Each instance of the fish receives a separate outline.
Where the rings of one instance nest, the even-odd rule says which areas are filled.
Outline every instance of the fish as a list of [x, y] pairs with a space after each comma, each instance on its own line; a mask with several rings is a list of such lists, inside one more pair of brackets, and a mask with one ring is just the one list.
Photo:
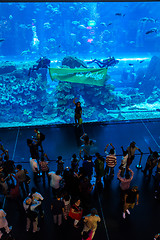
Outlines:
[[9, 17], [10, 20], [14, 18], [13, 17], [11, 14]]
[[108, 26], [112, 25], [112, 22], [111, 22], [106, 25]]
[[79, 9], [81, 10], [79, 11], [87, 11], [89, 10], [85, 7], [83, 7]]
[[22, 55], [26, 55], [31, 52], [30, 51], [29, 49], [24, 51], [20, 54]]
[[130, 41], [129, 43], [131, 44], [135, 44], [135, 41]]
[[142, 60], [138, 63], [141, 63], [145, 61], [146, 60]]
[[0, 42], [6, 41], [5, 40], [3, 37], [1, 40], [0, 38]]
[[157, 21], [157, 19], [152, 18], [148, 18], [149, 23], [150, 22], [152, 22], [156, 23]]
[[100, 25], [106, 27], [106, 24], [103, 22], [101, 22]]
[[81, 29], [85, 29], [87, 28], [83, 25], [79, 25], [78, 28]]
[[72, 21], [72, 24], [77, 25], [81, 23], [78, 21]]
[[79, 45], [80, 47], [81, 44], [78, 40], [77, 45]]
[[129, 66], [133, 66], [135, 64], [131, 64], [130, 62]]
[[142, 22], [147, 22], [148, 20], [148, 18], [146, 17], [142, 18], [139, 20]]
[[115, 13], [116, 16], [123, 16], [124, 18], [125, 14], [119, 13]]
[[71, 6], [70, 5], [69, 10], [75, 11], [75, 8]]
[[144, 34], [146, 34], [155, 33], [153, 32], [157, 33], [158, 31], [158, 29], [157, 28], [153, 28], [151, 29]]
[[156, 23], [157, 21], [157, 19], [144, 17], [145, 18], [141, 18], [140, 21], [143, 22], [152, 22]]

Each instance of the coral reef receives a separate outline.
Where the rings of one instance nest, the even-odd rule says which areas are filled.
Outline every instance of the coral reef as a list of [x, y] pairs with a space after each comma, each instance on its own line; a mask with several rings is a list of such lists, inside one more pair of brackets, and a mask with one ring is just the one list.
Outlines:
[[66, 56], [62, 61], [62, 66], [67, 66], [71, 68], [77, 68], [75, 67], [79, 68], [80, 67], [87, 68], [87, 65], [81, 60], [76, 57], [70, 56]]
[[147, 68], [145, 69], [139, 69], [138, 73], [137, 71], [136, 85], [139, 89], [139, 90], [144, 92], [145, 96], [148, 97], [152, 94], [153, 88], [160, 85], [160, 58], [156, 56], [153, 56]]

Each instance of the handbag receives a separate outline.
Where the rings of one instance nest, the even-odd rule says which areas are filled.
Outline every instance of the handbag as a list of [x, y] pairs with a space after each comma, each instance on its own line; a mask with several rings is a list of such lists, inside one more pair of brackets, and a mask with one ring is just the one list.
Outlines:
[[76, 208], [77, 208], [78, 213], [77, 211], [77, 213], [71, 211], [74, 210], [72, 207], [70, 208], [69, 215], [72, 219], [79, 220], [82, 218], [83, 210], [82, 209], [80, 210], [76, 205], [72, 205]]

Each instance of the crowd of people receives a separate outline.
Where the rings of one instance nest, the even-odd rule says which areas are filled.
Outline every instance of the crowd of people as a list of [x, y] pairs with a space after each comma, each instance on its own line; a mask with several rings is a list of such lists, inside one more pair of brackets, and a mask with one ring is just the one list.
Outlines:
[[[106, 145], [104, 150], [106, 157], [102, 156], [97, 152], [93, 155], [90, 154], [90, 148], [93, 144], [93, 140], [91, 140], [85, 132], [80, 138], [82, 145], [79, 155], [73, 154], [69, 167], [64, 167], [63, 156], [58, 156], [56, 161], [57, 165], [57, 171], [52, 171], [49, 167], [49, 159], [43, 148], [42, 144], [45, 139], [45, 135], [36, 128], [34, 129], [35, 135], [31, 139], [27, 139], [27, 144], [30, 151], [30, 166], [33, 173], [33, 178], [35, 186], [30, 189], [29, 185], [32, 177], [28, 172], [21, 164], [15, 165], [14, 161], [10, 160], [8, 150], [4, 148], [2, 141], [0, 144], [1, 155], [0, 156], [0, 186], [1, 194], [10, 199], [14, 200], [19, 207], [23, 207], [26, 218], [26, 232], [33, 230], [33, 234], [39, 231], [39, 219], [43, 219], [45, 215], [43, 208], [43, 203], [44, 199], [37, 187], [42, 178], [44, 188], [46, 185], [46, 178], [48, 184], [52, 190], [52, 202], [50, 208], [52, 212], [54, 224], [59, 227], [66, 221], [70, 221], [74, 228], [81, 229], [82, 239], [93, 239], [98, 225], [101, 219], [96, 209], [91, 207], [92, 191], [96, 184], [97, 189], [102, 187], [102, 182], [108, 179], [112, 180], [115, 174], [114, 169], [117, 164], [117, 160], [115, 148], [112, 143]], [[134, 175], [131, 165], [134, 159], [137, 150], [143, 155], [142, 151], [137, 146], [133, 140], [126, 150], [121, 146], [123, 155], [117, 177], [120, 184], [121, 196], [121, 200], [123, 207], [122, 218], [126, 219], [126, 213], [130, 214], [130, 208], [133, 209], [139, 202], [139, 193], [138, 186], [129, 186], [132, 180]], [[158, 153], [149, 149], [150, 153], [147, 160], [143, 173], [150, 179], [153, 169], [157, 166], [155, 178], [155, 198], [160, 199], [160, 161]], [[6, 233], [10, 233], [11, 229], [8, 225], [4, 209], [0, 209], [0, 230], [4, 228]], [[95, 173], [96, 180], [94, 184], [92, 180]], [[3, 235], [3, 231], [0, 231], [0, 240]]]

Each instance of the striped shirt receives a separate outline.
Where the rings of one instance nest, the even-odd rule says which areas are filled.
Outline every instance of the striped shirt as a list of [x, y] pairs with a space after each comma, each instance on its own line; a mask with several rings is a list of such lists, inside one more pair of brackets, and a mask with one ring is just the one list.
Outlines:
[[106, 163], [108, 167], [115, 167], [117, 163], [117, 159], [115, 155], [113, 154], [109, 154], [111, 155], [106, 156]]

